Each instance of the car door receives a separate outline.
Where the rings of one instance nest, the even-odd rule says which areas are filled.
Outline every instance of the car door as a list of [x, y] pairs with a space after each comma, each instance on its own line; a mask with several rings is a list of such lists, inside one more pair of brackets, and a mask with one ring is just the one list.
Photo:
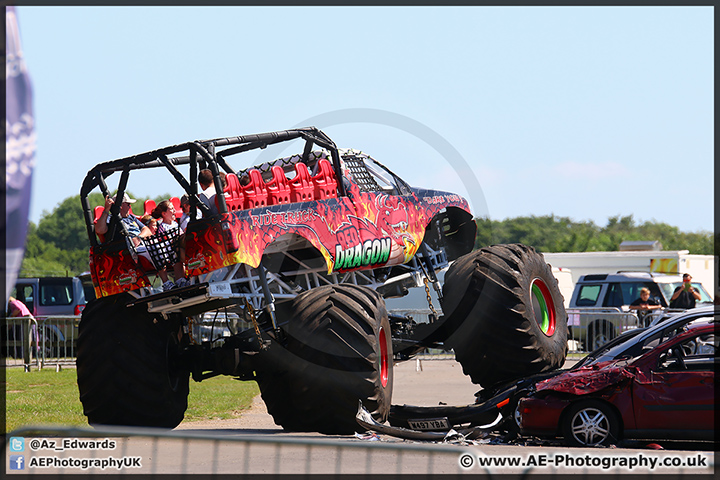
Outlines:
[[16, 299], [24, 303], [29, 310], [31, 314], [36, 315], [37, 313], [37, 292], [38, 280], [29, 279], [29, 280], [19, 280], [13, 293]]
[[[691, 431], [712, 430], [714, 425], [714, 353], [708, 354], [707, 350], [701, 352], [696, 348], [700, 343], [707, 344], [702, 338], [713, 334], [711, 329], [703, 328], [684, 333], [656, 347], [650, 355], [646, 355], [638, 367], [640, 374], [636, 376], [633, 385], [633, 405], [637, 430], [660, 430], [675, 431], [679, 437], [687, 436], [692, 437]], [[679, 352], [684, 350], [682, 361], [677, 358]]]

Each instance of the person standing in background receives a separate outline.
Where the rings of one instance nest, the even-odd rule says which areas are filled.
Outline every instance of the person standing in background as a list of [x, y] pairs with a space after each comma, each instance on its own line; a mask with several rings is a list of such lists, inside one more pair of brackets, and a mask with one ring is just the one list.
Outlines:
[[691, 285], [692, 276], [686, 272], [683, 276], [683, 285], [676, 288], [671, 297], [670, 308], [686, 309], [695, 308], [697, 300], [701, 300], [701, 296], [698, 290]]
[[[21, 301], [10, 295], [8, 305], [8, 311], [7, 313], [8, 317], [28, 317], [32, 320], [35, 320], [33, 316], [25, 304]], [[39, 338], [36, 321], [32, 321], [30, 327], [30, 336], [34, 342], [36, 354], [39, 354]]]

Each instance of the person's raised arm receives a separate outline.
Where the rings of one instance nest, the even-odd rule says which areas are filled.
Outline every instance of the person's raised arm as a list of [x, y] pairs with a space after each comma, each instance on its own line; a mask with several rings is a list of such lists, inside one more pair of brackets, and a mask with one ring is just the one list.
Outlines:
[[114, 202], [113, 202], [112, 198], [108, 196], [105, 200], [105, 204], [103, 212], [97, 221], [95, 225], [95, 229], [96, 233], [100, 235], [104, 235], [108, 230], [108, 217], [110, 213], [110, 209]]
[[682, 287], [677, 287], [671, 297], [671, 301], [672, 301], [678, 298], [678, 297], [682, 291]]

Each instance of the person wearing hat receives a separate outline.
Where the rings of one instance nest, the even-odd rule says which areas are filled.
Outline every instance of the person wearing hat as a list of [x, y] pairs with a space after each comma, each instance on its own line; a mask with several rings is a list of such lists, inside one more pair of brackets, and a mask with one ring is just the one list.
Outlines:
[[[131, 204], [138, 200], [131, 199], [127, 193], [124, 193], [120, 210], [121, 221], [125, 226], [133, 245], [137, 247], [142, 241], [138, 238], [144, 226], [142, 222], [133, 215], [130, 215]], [[110, 219], [110, 209], [116, 200], [116, 196], [111, 197], [107, 196], [105, 201], [104, 210], [96, 224], [96, 234], [103, 235], [107, 233]]]

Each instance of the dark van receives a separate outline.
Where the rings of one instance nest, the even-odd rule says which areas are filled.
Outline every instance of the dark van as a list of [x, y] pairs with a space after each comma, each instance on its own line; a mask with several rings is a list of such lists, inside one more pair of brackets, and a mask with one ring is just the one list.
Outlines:
[[34, 316], [69, 315], [80, 315], [86, 304], [86, 297], [82, 282], [78, 277], [43, 277], [41, 278], [21, 278], [16, 281], [16, 286], [11, 295], [23, 302]]

